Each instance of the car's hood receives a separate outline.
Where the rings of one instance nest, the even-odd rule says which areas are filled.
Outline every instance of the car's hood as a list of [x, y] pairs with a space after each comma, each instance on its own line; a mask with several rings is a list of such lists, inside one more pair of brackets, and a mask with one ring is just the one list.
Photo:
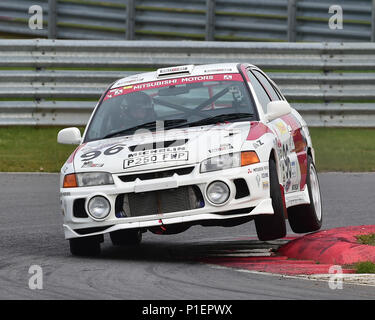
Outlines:
[[74, 157], [74, 166], [76, 172], [102, 171], [114, 173], [129, 172], [158, 169], [176, 166], [180, 166], [198, 163], [213, 156], [225, 153], [240, 151], [243, 143], [247, 138], [250, 130], [250, 122], [239, 122], [237, 123], [222, 124], [188, 128], [174, 129], [158, 132], [119, 137], [86, 143], [79, 148]]

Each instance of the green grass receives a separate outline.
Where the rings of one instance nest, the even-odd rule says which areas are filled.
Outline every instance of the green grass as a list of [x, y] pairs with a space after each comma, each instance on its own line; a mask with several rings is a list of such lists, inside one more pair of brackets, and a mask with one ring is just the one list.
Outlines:
[[375, 233], [371, 234], [361, 235], [356, 236], [357, 240], [358, 243], [362, 244], [371, 245], [375, 246]]
[[[61, 145], [57, 144], [57, 133], [62, 128], [52, 127], [0, 127], [0, 171], [5, 172], [58, 172], [65, 161], [76, 147], [74, 146]], [[316, 155], [317, 167], [319, 171], [341, 171], [362, 172], [375, 171], [375, 148], [373, 148], [373, 141], [375, 141], [375, 129], [330, 128], [310, 128]]]
[[375, 171], [375, 150], [374, 146], [375, 136], [375, 129], [337, 128], [310, 128], [310, 131], [316, 156], [316, 163], [319, 171], [337, 171], [360, 172], [364, 172]]
[[362, 273], [360, 274], [369, 273], [375, 273], [375, 263], [374, 263], [370, 261], [366, 261], [364, 262], [359, 262], [354, 265], [354, 270], [355, 268], [356, 273]]
[[13, 172], [58, 172], [65, 161], [76, 146], [64, 145], [57, 144], [57, 134], [60, 128], [50, 127], [51, 128], [17, 127], [2, 127], [0, 130], [0, 171]]

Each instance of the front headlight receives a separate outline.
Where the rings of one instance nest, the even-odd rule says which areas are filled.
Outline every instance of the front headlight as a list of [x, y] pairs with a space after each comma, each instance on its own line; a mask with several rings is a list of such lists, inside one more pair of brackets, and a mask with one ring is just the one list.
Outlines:
[[228, 153], [230, 154], [226, 154], [210, 158], [203, 161], [202, 162], [200, 166], [200, 173], [228, 169], [241, 166], [240, 165], [240, 159], [241, 161], [240, 153]]
[[90, 172], [86, 173], [79, 173], [66, 175], [64, 178], [64, 182], [63, 186], [64, 188], [79, 187], [98, 186], [101, 185], [109, 185], [114, 184], [114, 182], [111, 174], [110, 173], [100, 172]]
[[88, 204], [88, 211], [89, 213], [94, 219], [101, 220], [105, 219], [109, 214], [111, 208], [110, 203], [107, 199], [102, 196], [96, 196], [92, 198], [91, 198]]
[[242, 152], [232, 153], [221, 155], [207, 159], [201, 162], [200, 169], [201, 173], [214, 171], [227, 169], [255, 164], [260, 162], [258, 157], [255, 151], [244, 151]]

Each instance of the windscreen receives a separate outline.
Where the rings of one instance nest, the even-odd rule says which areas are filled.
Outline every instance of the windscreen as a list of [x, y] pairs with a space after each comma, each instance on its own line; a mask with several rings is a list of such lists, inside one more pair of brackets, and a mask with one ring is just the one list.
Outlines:
[[240, 74], [235, 73], [231, 74], [205, 75], [161, 80], [124, 86], [108, 90], [105, 96], [92, 119], [85, 137], [85, 142], [113, 137], [119, 135], [131, 135], [139, 129], [156, 130], [156, 122], [162, 122], [165, 130], [178, 127], [202, 125], [226, 121], [239, 121], [245, 119], [254, 119], [255, 115], [253, 102]]

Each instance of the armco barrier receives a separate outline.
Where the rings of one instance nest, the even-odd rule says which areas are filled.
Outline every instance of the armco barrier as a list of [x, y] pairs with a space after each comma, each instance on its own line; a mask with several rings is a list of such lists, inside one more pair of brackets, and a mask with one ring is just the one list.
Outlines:
[[176, 41], [112, 41], [42, 40], [0, 40], [0, 125], [80, 125], [85, 124], [100, 95], [111, 82], [119, 78], [145, 70], [154, 70], [160, 67], [175, 65], [232, 62], [243, 62], [255, 64], [267, 72], [278, 85], [291, 103], [304, 117], [310, 126], [340, 126], [375, 127], [375, 43], [267, 43]]
[[[174, 0], [96, 0], [0, 0], [0, 33], [16, 36], [45, 37], [52, 39], [78, 39], [133, 40], [173, 40], [184, 39], [197, 40], [242, 41], [375, 41], [375, 0], [208, 0], [192, 0], [188, 1]], [[28, 23], [31, 16], [28, 9], [35, 4], [43, 8], [44, 18], [44, 29], [30, 29]], [[332, 5], [339, 5], [343, 13], [343, 29], [330, 28], [328, 23], [333, 14], [328, 11]]]

